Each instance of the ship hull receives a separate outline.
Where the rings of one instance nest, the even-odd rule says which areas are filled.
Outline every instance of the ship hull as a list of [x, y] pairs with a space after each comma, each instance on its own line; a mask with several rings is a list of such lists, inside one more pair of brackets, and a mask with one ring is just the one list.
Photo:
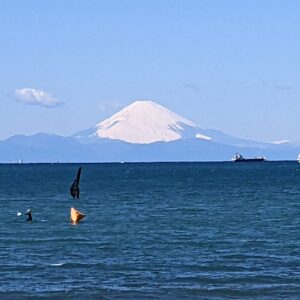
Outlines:
[[262, 162], [266, 160], [263, 158], [253, 158], [251, 159], [237, 159], [233, 161], [235, 162]]

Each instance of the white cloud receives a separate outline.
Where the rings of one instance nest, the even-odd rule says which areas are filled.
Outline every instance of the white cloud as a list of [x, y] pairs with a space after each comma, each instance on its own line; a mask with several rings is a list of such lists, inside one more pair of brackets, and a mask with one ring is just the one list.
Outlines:
[[23, 88], [21, 89], [16, 89], [14, 92], [14, 96], [17, 100], [17, 101], [30, 105], [34, 105], [46, 107], [55, 107], [61, 105], [63, 102], [53, 96], [45, 91], [32, 88]]

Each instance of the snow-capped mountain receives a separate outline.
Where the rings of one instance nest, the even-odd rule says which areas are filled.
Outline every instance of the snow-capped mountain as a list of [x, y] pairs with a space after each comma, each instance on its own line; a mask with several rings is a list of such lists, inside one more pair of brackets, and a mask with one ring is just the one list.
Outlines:
[[164, 107], [152, 101], [136, 101], [123, 109], [109, 118], [99, 123], [93, 128], [79, 134], [76, 136], [94, 138], [94, 137], [113, 139], [135, 144], [148, 144], [156, 142], [169, 142], [185, 138], [191, 138], [193, 137], [201, 139], [209, 140], [212, 138], [201, 133], [202, 129], [199, 126]]
[[237, 138], [214, 129], [206, 129], [158, 104], [152, 101], [136, 101], [112, 116], [92, 127], [69, 137], [64, 137], [42, 133], [30, 136], [14, 136], [0, 142], [0, 162], [13, 162], [21, 160], [27, 162], [116, 162], [125, 161], [129, 162], [172, 161], [229, 161], [236, 152], [242, 153], [245, 157], [266, 156], [268, 160], [277, 160], [296, 159], [300, 151], [300, 144], [290, 143], [283, 141], [272, 143], [259, 142]]
[[84, 142], [92, 142], [96, 140], [105, 139], [117, 140], [134, 144], [150, 144], [156, 142], [172, 142], [178, 140], [195, 139], [205, 141], [210, 141], [229, 145], [240, 146], [256, 146], [265, 147], [267, 143], [246, 140], [237, 138], [219, 131], [211, 129], [206, 129], [160, 105], [152, 101], [136, 101], [127, 106], [117, 113], [93, 127], [78, 133], [73, 136], [79, 141]]

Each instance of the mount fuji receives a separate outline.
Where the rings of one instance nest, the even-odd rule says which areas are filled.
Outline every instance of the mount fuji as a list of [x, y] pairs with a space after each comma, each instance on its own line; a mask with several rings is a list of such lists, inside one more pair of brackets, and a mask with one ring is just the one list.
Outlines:
[[202, 128], [190, 121], [180, 116], [166, 108], [152, 101], [136, 101], [112, 116], [93, 127], [74, 136], [78, 138], [106, 138], [114, 140], [118, 140], [134, 144], [150, 144], [156, 142], [169, 142], [182, 139], [195, 137], [210, 140], [211, 137], [201, 134]]
[[237, 138], [217, 130], [204, 128], [160, 105], [152, 101], [135, 101], [114, 115], [90, 128], [86, 129], [68, 137], [63, 137], [41, 133], [31, 136], [17, 135], [0, 142], [0, 162], [15, 162], [21, 159], [25, 162], [115, 162], [126, 161], [130, 162], [171, 161], [229, 161], [235, 152], [239, 152], [246, 156], [265, 156], [270, 160], [295, 160], [300, 150], [299, 144], [287, 143], [267, 143]]
[[93, 127], [75, 134], [73, 137], [82, 142], [88, 142], [103, 139], [117, 140], [133, 144], [149, 144], [157, 142], [170, 142], [191, 139], [196, 139], [238, 146], [267, 146], [263, 143], [239, 139], [216, 130], [206, 129], [160, 105], [152, 101], [135, 101], [120, 111], [109, 118], [99, 123]]

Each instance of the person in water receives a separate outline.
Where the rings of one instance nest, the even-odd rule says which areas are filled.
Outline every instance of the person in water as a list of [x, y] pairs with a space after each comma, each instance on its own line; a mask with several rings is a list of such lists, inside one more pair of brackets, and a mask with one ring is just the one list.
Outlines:
[[26, 220], [27, 221], [32, 221], [32, 213], [30, 209], [28, 210], [26, 210], [28, 211], [24, 214], [28, 216]]

